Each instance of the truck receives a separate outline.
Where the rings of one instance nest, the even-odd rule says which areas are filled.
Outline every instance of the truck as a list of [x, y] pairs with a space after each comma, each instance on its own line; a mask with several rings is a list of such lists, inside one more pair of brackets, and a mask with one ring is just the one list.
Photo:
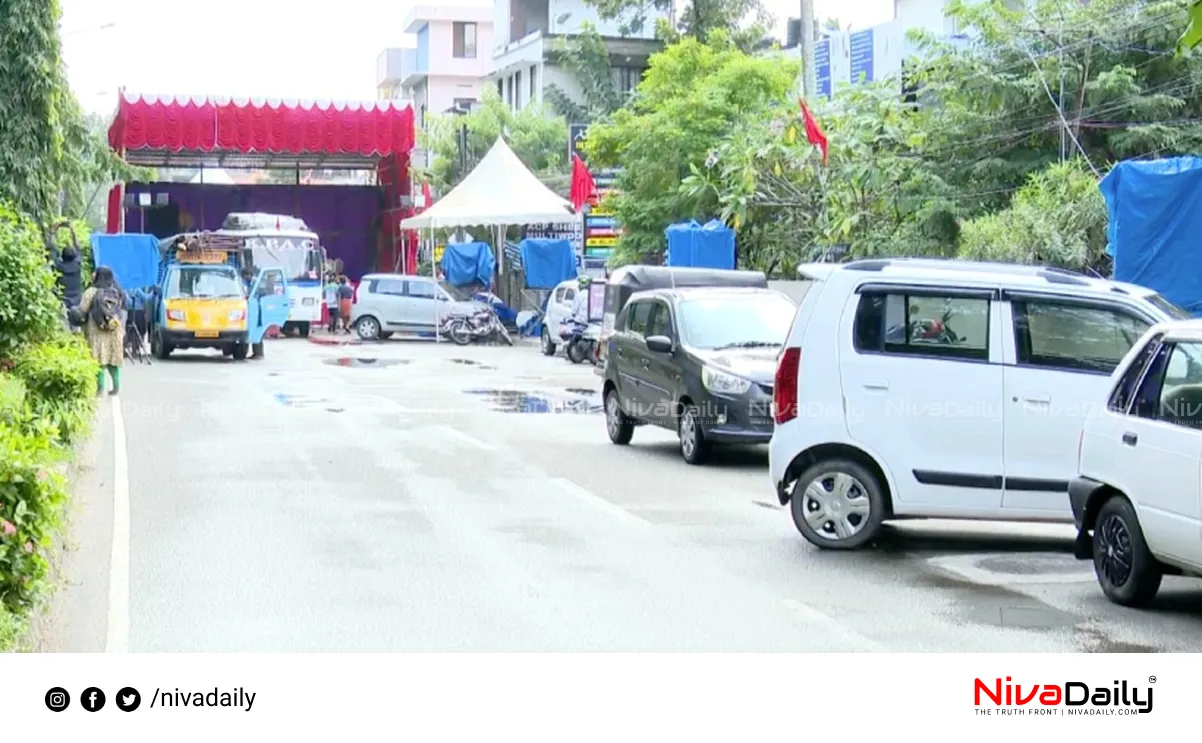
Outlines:
[[220, 230], [214, 231], [215, 235], [239, 239], [242, 243], [243, 263], [259, 270], [270, 268], [282, 271], [287, 281], [288, 289], [289, 315], [281, 329], [286, 335], [295, 332], [304, 337], [308, 336], [313, 325], [320, 323], [322, 315], [323, 288], [326, 256], [318, 235], [310, 229], [303, 220], [292, 216], [253, 212], [235, 212], [227, 215]]

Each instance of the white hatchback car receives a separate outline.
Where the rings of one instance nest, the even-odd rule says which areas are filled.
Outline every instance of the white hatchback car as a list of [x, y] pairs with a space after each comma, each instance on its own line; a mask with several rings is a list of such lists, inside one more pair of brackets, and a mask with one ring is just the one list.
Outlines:
[[941, 518], [1065, 522], [1073, 519], [1067, 493], [1075, 471], [1077, 439], [1087, 408], [1106, 394], [1109, 375], [1150, 325], [1188, 315], [1149, 289], [1042, 267], [920, 259], [882, 259], [801, 266], [802, 277], [811, 281], [779, 359], [774, 386], [774, 433], [770, 445], [770, 475], [782, 505], [788, 504], [801, 535], [820, 548], [853, 549], [874, 539], [886, 519]]
[[1155, 326], [1114, 372], [1109, 400], [1086, 418], [1079, 445], [1079, 477], [1070, 484], [1070, 501], [1079, 532], [1075, 556], [1093, 560], [1098, 581], [1108, 599], [1122, 605], [1144, 606], [1154, 598], [1165, 574], [1202, 576], [1202, 321], [1184, 321]]

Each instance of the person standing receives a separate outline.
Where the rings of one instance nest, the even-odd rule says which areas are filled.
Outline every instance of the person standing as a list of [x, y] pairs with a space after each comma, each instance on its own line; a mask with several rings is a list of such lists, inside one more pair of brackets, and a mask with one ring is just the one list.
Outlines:
[[100, 266], [95, 272], [91, 286], [83, 292], [78, 309], [84, 320], [84, 335], [92, 354], [101, 368], [98, 374], [98, 394], [102, 394], [105, 388], [105, 378], [106, 370], [111, 383], [110, 395], [118, 395], [121, 384], [121, 370], [124, 354], [124, 330], [123, 311], [126, 305], [126, 299], [109, 266]]
[[343, 275], [339, 277], [339, 285], [337, 291], [340, 318], [343, 330], [348, 334], [351, 332], [350, 326], [352, 306], [354, 294], [353, 288], [349, 285], [347, 276]]
[[339, 328], [340, 305], [339, 292], [339, 285], [333, 275], [329, 275], [325, 287], [325, 298], [328, 315], [328, 332], [332, 334], [336, 332]]

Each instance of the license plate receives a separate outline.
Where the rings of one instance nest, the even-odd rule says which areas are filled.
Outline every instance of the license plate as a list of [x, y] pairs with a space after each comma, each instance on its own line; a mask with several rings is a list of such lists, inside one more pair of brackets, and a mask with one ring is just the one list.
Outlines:
[[200, 338], [215, 338], [219, 337], [219, 331], [195, 331], [195, 337]]

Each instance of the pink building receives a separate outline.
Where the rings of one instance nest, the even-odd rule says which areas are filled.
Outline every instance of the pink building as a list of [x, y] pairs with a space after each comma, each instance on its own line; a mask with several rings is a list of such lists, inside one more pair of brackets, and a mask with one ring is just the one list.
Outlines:
[[480, 98], [481, 83], [492, 66], [493, 24], [492, 9], [488, 7], [418, 5], [412, 9], [405, 20], [404, 31], [417, 39], [415, 48], [388, 49], [379, 57], [377, 78], [380, 98], [412, 100], [420, 127], [428, 114], [464, 111]]

